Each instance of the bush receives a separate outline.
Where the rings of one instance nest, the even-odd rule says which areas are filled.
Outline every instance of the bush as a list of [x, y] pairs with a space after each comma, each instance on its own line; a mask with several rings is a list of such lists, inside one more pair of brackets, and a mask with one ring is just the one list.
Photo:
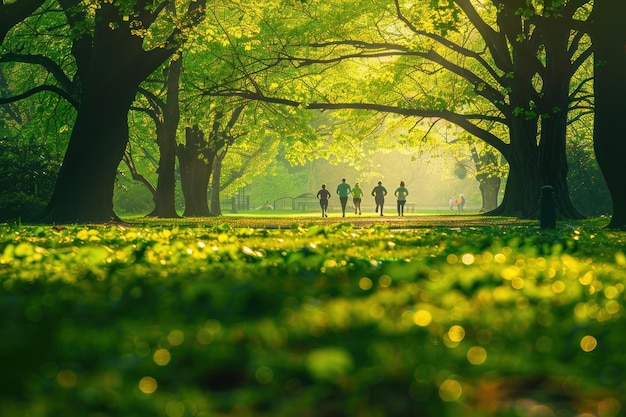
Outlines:
[[26, 144], [10, 141], [6, 137], [0, 141], [0, 221], [32, 217], [44, 209], [52, 193], [60, 165], [60, 156], [48, 149], [45, 144], [31, 142]]

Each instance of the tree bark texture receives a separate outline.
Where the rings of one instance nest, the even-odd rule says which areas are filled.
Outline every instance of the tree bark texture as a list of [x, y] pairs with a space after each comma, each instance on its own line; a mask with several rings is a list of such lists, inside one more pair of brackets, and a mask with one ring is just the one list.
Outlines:
[[[508, 120], [510, 139], [507, 152], [503, 155], [509, 164], [509, 173], [505, 187], [504, 197], [500, 205], [494, 210], [487, 212], [486, 215], [494, 215], [518, 217], [529, 217], [538, 206], [540, 185], [538, 168], [537, 121], [537, 117], [527, 117], [523, 115], [511, 115]], [[519, 102], [525, 104], [529, 101], [521, 98]]]
[[[123, 21], [119, 9], [111, 3], [103, 3], [98, 10], [93, 37], [86, 35], [75, 40], [72, 53], [76, 59], [81, 87], [80, 102], [76, 119], [61, 169], [50, 202], [39, 220], [56, 223], [79, 222], [102, 222], [119, 220], [113, 210], [113, 192], [118, 165], [123, 158], [128, 139], [128, 112], [140, 83], [162, 63], [172, 52], [163, 48], [155, 52], [143, 50], [143, 40], [134, 34], [129, 22]], [[74, 24], [80, 24], [85, 21], [80, 19], [71, 11], [77, 4], [72, 0], [64, 0], [59, 2], [68, 13], [68, 19]], [[116, 22], [120, 25], [113, 30], [109, 22]]]
[[118, 219], [113, 211], [113, 188], [118, 166], [124, 154], [128, 138], [127, 111], [135, 95], [127, 93], [125, 97], [112, 88], [105, 91], [98, 90], [83, 92], [81, 103], [77, 117], [51, 199], [41, 219], [47, 222], [62, 223], [105, 222]]
[[501, 184], [501, 179], [497, 177], [485, 177], [479, 179], [479, 189], [481, 193], [482, 201], [482, 206], [480, 211], [484, 213], [494, 210], [498, 207], [498, 196]]
[[226, 150], [223, 150], [217, 154], [214, 160], [213, 171], [211, 181], [211, 211], [214, 215], [218, 216], [222, 215], [221, 209], [220, 198], [220, 191], [221, 176], [222, 164], [223, 160], [227, 153]]
[[539, 154], [540, 186], [549, 185], [555, 189], [556, 210], [556, 217], [562, 219], [580, 219], [585, 217], [573, 206], [570, 197], [567, 178], [568, 172], [567, 152], [566, 148], [570, 83], [574, 70], [568, 48], [570, 37], [569, 19], [555, 18], [550, 23], [541, 26], [541, 31], [545, 47], [546, 59], [546, 64], [541, 73], [543, 82], [542, 94], [537, 104], [541, 122]]
[[207, 191], [213, 163], [214, 155], [209, 151], [208, 144], [203, 131], [196, 126], [186, 128], [186, 144], [178, 144], [178, 154], [181, 176], [181, 183], [185, 205], [185, 209], [183, 215], [187, 217], [205, 217], [213, 215], [209, 209], [208, 204]]
[[155, 208], [149, 215], [161, 218], [176, 218], [180, 217], [177, 212], [175, 206], [175, 196], [176, 178], [175, 180], [177, 143], [176, 136], [180, 118], [179, 101], [179, 82], [182, 69], [182, 57], [170, 63], [167, 81], [167, 96], [163, 111], [163, 120], [157, 124], [157, 143], [159, 148], [160, 156], [158, 168], [158, 175], [155, 199]]
[[593, 13], [593, 22], [592, 37], [595, 53], [594, 57], [595, 61], [594, 88], [595, 93], [594, 146], [597, 160], [611, 195], [613, 211], [609, 227], [622, 229], [626, 228], [626, 188], [624, 180], [626, 173], [626, 139], [624, 131], [624, 121], [626, 93], [626, 32], [623, 28], [623, 20], [626, 13], [626, 3], [622, 0], [604, 0], [595, 2]]

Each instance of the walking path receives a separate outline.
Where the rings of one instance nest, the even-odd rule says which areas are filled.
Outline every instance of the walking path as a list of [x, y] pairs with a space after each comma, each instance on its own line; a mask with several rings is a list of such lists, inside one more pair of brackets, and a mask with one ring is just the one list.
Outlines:
[[538, 225], [537, 220], [527, 220], [516, 218], [479, 215], [462, 215], [458, 214], [444, 215], [407, 215], [403, 217], [388, 215], [383, 217], [375, 215], [364, 215], [360, 216], [348, 215], [344, 218], [334, 213], [327, 218], [310, 215], [296, 216], [246, 216], [230, 215], [206, 218], [186, 218], [176, 221], [177, 224], [192, 226], [214, 226], [227, 224], [233, 227], [241, 227], [275, 229], [288, 229], [292, 227], [309, 227], [313, 225], [330, 225], [340, 223], [348, 223], [360, 228], [378, 225], [384, 226], [394, 229], [407, 229], [441, 227], [469, 227], [492, 226], [529, 226]]

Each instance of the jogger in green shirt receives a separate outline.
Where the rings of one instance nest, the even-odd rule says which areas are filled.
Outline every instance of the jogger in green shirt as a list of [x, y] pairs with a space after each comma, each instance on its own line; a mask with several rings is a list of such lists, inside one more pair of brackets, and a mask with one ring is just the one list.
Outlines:
[[345, 211], [348, 198], [351, 193], [351, 189], [350, 185], [346, 183], [346, 179], [342, 177], [342, 182], [338, 185], [337, 189], [337, 193], [339, 196], [342, 208], [342, 217], [345, 217]]

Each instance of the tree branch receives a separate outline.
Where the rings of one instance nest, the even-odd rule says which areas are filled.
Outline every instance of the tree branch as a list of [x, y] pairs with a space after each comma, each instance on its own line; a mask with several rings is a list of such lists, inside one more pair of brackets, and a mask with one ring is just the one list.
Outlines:
[[65, 99], [71, 103], [73, 99], [65, 91], [56, 86], [50, 85], [42, 85], [31, 89], [21, 94], [16, 95], [8, 97], [0, 97], [0, 104], [7, 104], [16, 102], [27, 98], [44, 91], [49, 91], [55, 93]]
[[7, 4], [0, 0], [0, 44], [2, 44], [8, 32], [19, 23], [28, 17], [43, 4], [45, 0], [17, 0]]
[[75, 85], [67, 76], [61, 67], [51, 59], [43, 55], [21, 54], [10, 52], [0, 56], [0, 63], [5, 62], [18, 62], [37, 65], [41, 66], [50, 73], [59, 84], [61, 86], [54, 89], [46, 88], [46, 90], [55, 91], [63, 91], [63, 94], [59, 94], [64, 98], [75, 108], [77, 108], [79, 104], [79, 92], [76, 90]]
[[[347, 54], [332, 58], [322, 59], [304, 59], [300, 60], [300, 66], [335, 63], [354, 58], [364, 59], [393, 56], [413, 56], [426, 59], [459, 76], [475, 87], [474, 88], [476, 94], [483, 97], [488, 100], [500, 110], [504, 112], [505, 103], [504, 96], [495, 88], [490, 85], [490, 83], [466, 68], [456, 65], [433, 50], [425, 52], [412, 51], [405, 47], [396, 44], [380, 43], [371, 43], [355, 40], [344, 40], [315, 44], [311, 45], [318, 47], [347, 45], [363, 49], [387, 49], [389, 52], [371, 53], [373, 54], [360, 52], [352, 54]], [[494, 74], [498, 82], [502, 78]], [[294, 60], [299, 61], [296, 57]]]
[[445, 119], [455, 124], [471, 134], [479, 138], [499, 151], [506, 157], [508, 154], [508, 145], [496, 136], [485, 129], [481, 128], [472, 122], [472, 120], [489, 121], [501, 123], [506, 123], [501, 118], [477, 114], [473, 115], [463, 115], [446, 110], [431, 110], [415, 109], [371, 103], [329, 103], [313, 102], [304, 104], [296, 101], [283, 98], [266, 96], [261, 93], [244, 90], [231, 90], [223, 92], [219, 92], [207, 93], [207, 95], [226, 96], [238, 96], [249, 100], [253, 100], [310, 110], [337, 110], [341, 109], [362, 110], [397, 114], [407, 116]]

